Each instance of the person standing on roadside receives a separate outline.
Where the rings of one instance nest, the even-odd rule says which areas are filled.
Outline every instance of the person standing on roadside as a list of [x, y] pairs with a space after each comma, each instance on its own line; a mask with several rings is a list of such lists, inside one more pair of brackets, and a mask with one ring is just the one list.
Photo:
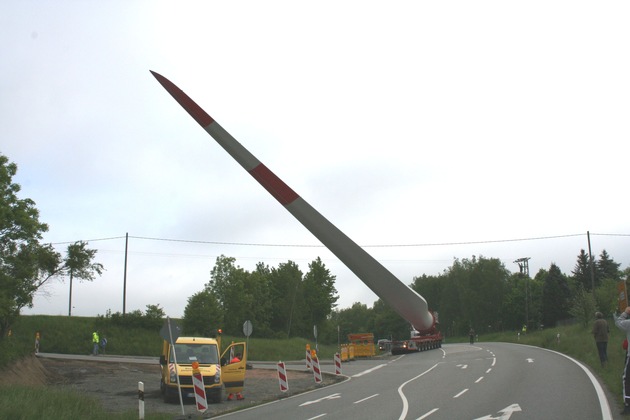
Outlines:
[[40, 337], [41, 339], [40, 332], [38, 331], [36, 331], [35, 336], [35, 354], [37, 354], [39, 353], [40, 343]]
[[607, 321], [603, 318], [603, 314], [600, 312], [595, 312], [596, 320], [593, 325], [592, 331], [596, 344], [601, 364], [602, 367], [606, 367], [608, 359], [607, 356], [607, 347], [609, 332], [609, 327]]
[[[237, 363], [239, 363], [242, 359], [242, 354], [238, 353], [231, 359], [230, 364]], [[245, 398], [244, 397], [241, 392], [237, 392], [236, 395], [237, 400], [242, 400]], [[232, 401], [234, 397], [234, 394], [230, 393], [228, 396], [228, 401]]]
[[[626, 359], [622, 377], [623, 394], [624, 404], [624, 410], [620, 413], [625, 416], [630, 416], [630, 359], [628, 356], [630, 352], [626, 352]], [[626, 334], [626, 339], [630, 339], [630, 306], [616, 318], [615, 316], [615, 325]]]
[[98, 331], [95, 330], [93, 333], [92, 339], [93, 345], [93, 350], [92, 355], [96, 356], [97, 354], [98, 356], [99, 349], [100, 339]]

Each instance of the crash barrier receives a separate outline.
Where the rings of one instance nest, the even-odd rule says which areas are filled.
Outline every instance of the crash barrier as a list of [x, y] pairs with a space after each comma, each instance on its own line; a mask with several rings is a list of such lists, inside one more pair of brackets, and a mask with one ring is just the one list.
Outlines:
[[344, 361], [354, 360], [355, 356], [354, 351], [354, 345], [350, 344], [341, 344], [341, 360]]
[[317, 383], [318, 384], [322, 382], [322, 374], [318, 358], [315, 352], [313, 350], [312, 359], [313, 372], [315, 383]]
[[340, 375], [342, 374], [341, 363], [341, 358], [339, 353], [335, 353], [334, 358], [335, 369], [335, 373], [336, 375]]
[[139, 419], [142, 420], [145, 418], [144, 396], [144, 383], [140, 381], [139, 383], [138, 381], [138, 390], [139, 410]]
[[288, 383], [288, 378], [286, 372], [286, 368], [284, 362], [280, 361], [279, 361], [277, 365], [277, 372], [279, 381], [280, 391], [283, 392], [287, 392], [289, 388]]
[[348, 340], [353, 347], [354, 353], [354, 357], [371, 357], [376, 355], [374, 340], [374, 337], [372, 333], [358, 333], [356, 334], [348, 334]]
[[348, 359], [348, 350], [347, 345], [343, 344], [340, 347], [340, 355], [341, 361], [347, 361]]
[[202, 375], [199, 369], [199, 363], [195, 361], [192, 365], [193, 369], [192, 379], [194, 391], [197, 410], [202, 413], [207, 410], [207, 402], [205, 389]]

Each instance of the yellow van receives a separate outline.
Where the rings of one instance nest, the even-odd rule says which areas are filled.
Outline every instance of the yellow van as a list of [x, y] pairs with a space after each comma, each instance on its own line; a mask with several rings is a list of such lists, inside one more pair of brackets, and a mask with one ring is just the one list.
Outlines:
[[165, 402], [172, 402], [179, 399], [177, 379], [178, 375], [183, 398], [194, 398], [194, 392], [192, 382], [192, 363], [197, 361], [202, 374], [206, 393], [206, 397], [209, 402], [220, 403], [223, 399], [223, 389], [228, 393], [237, 393], [243, 391], [246, 367], [246, 342], [233, 343], [224, 350], [219, 358], [220, 346], [220, 339], [197, 337], [178, 337], [174, 346], [174, 354], [168, 341], [164, 340], [162, 352], [160, 357], [161, 373], [161, 379], [160, 388]]

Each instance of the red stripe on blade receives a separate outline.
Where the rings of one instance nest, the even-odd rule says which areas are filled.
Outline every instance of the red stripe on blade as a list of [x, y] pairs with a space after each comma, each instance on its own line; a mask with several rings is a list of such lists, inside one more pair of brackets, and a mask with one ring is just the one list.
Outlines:
[[252, 170], [249, 173], [273, 196], [283, 205], [287, 205], [296, 200], [299, 196], [288, 186], [270, 170], [263, 164], [260, 164]]
[[168, 79], [158, 73], [151, 71], [151, 72], [158, 81], [171, 95], [202, 127], [206, 127], [215, 121], [198, 105], [186, 94]]

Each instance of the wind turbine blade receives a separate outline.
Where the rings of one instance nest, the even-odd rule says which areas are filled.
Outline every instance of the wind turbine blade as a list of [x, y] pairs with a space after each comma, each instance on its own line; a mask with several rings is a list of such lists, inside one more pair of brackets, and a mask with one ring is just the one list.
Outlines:
[[279, 202], [378, 296], [418, 330], [430, 329], [434, 324], [434, 317], [428, 310], [426, 300], [412, 289], [403, 283], [381, 264], [343, 233], [296, 193], [244, 147], [187, 95], [167, 78], [155, 72], [150, 71], [158, 81], [189, 114], [251, 175]]

